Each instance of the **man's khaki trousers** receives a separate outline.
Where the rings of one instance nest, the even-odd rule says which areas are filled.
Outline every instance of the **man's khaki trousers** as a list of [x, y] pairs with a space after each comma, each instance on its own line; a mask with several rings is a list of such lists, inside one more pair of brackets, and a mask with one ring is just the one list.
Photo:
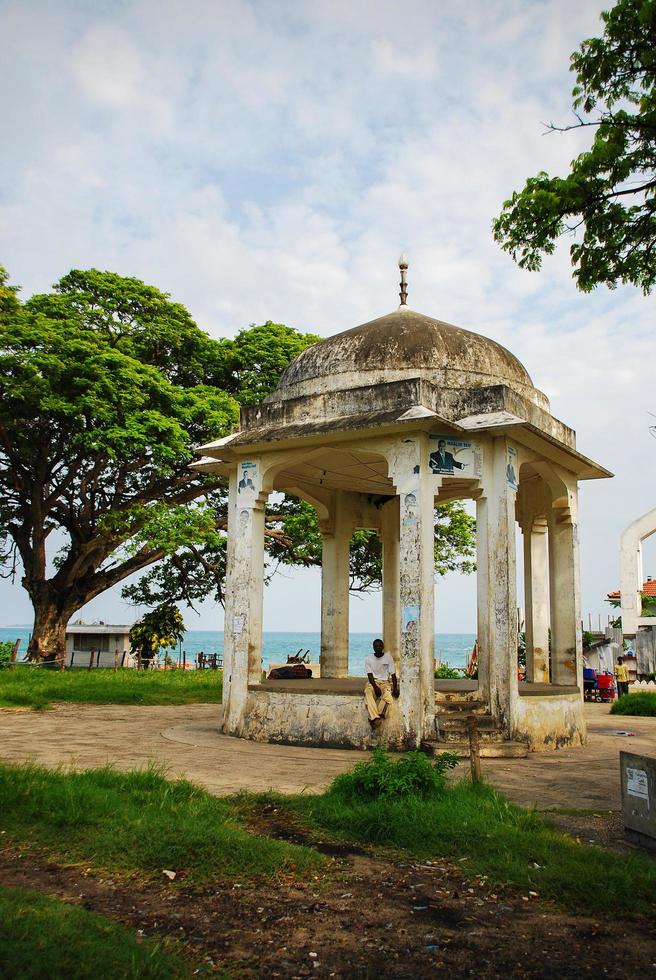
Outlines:
[[365, 687], [364, 692], [365, 701], [369, 717], [371, 721], [381, 717], [383, 710], [387, 710], [385, 706], [391, 705], [393, 700], [391, 690], [391, 685], [389, 681], [381, 680], [375, 680], [381, 692], [381, 698], [377, 701], [372, 685], [368, 681]]

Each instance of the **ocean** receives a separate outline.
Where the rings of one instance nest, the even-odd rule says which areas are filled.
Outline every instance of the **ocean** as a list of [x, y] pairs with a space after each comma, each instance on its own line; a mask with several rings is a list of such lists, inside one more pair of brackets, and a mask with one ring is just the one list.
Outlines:
[[[309, 650], [312, 660], [318, 663], [320, 646], [320, 634], [316, 632], [299, 633], [291, 632], [263, 632], [263, 668], [268, 669], [270, 662], [285, 662], [288, 654]], [[186, 652], [186, 662], [193, 662], [200, 651], [207, 654], [223, 652], [223, 632], [212, 630], [191, 630], [186, 632], [179, 649], [166, 651], [177, 662], [181, 657], [182, 651]], [[435, 655], [442, 662], [454, 667], [465, 667], [475, 639], [474, 633], [438, 634], [435, 638]], [[379, 633], [351, 633], [349, 637], [349, 673], [356, 676], [364, 675], [364, 659], [371, 651], [373, 641]], [[20, 637], [19, 660], [24, 658], [31, 631], [28, 627], [0, 628], [0, 640], [14, 641]]]

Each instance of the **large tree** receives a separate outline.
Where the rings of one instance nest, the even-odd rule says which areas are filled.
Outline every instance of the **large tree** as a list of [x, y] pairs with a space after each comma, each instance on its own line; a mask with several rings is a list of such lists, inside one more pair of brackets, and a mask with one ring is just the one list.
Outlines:
[[634, 284], [648, 294], [656, 282], [656, 0], [621, 0], [609, 12], [603, 13], [604, 35], [585, 41], [571, 57], [571, 67], [578, 81], [573, 91], [575, 122], [568, 126], [549, 126], [554, 132], [589, 128], [595, 133], [591, 147], [574, 160], [566, 177], [552, 177], [543, 171], [528, 179], [522, 191], [513, 194], [494, 223], [494, 237], [522, 268], [539, 270], [543, 255], [553, 253], [557, 240], [566, 233], [575, 237], [569, 248], [577, 287], [588, 292], [601, 283], [613, 288], [619, 283]]
[[[35, 296], [21, 305], [3, 270], [0, 280], [0, 528], [5, 566], [10, 574], [22, 565], [22, 581], [34, 606], [34, 628], [28, 656], [64, 655], [66, 626], [73, 613], [97, 595], [180, 548], [183, 542], [213, 541], [213, 510], [203, 499], [221, 503], [223, 482], [190, 472], [193, 446], [228, 433], [237, 422], [244, 372], [252, 368], [233, 341], [215, 341], [198, 328], [184, 308], [156, 289], [131, 278], [92, 270], [70, 272], [48, 294]], [[268, 336], [272, 346], [282, 337], [285, 362], [317, 338], [269, 323], [255, 330]], [[270, 387], [276, 384], [275, 364], [266, 379]], [[59, 551], [48, 561], [48, 550], [55, 539]], [[240, 337], [241, 348], [248, 348], [245, 330]]]

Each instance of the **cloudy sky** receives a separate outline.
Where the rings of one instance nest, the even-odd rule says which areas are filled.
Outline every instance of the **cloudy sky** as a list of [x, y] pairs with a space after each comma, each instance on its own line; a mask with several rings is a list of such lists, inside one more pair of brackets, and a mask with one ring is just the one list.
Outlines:
[[[569, 55], [582, 39], [599, 33], [599, 11], [610, 5], [596, 0], [405, 0], [289, 0], [117, 0], [0, 0], [4, 140], [0, 157], [0, 259], [25, 295], [44, 290], [72, 267], [100, 267], [143, 278], [185, 303], [198, 323], [214, 336], [231, 336], [247, 324], [272, 319], [327, 336], [392, 310], [398, 302], [396, 258], [402, 249], [409, 254], [411, 307], [492, 337], [514, 351], [551, 401], [552, 412], [577, 430], [579, 449], [616, 473], [615, 480], [584, 484], [581, 496], [583, 612], [604, 613], [603, 597], [618, 584], [618, 540], [624, 525], [653, 506], [656, 445], [648, 430], [656, 404], [653, 388], [653, 302], [631, 288], [580, 295], [571, 280], [566, 246], [538, 274], [522, 273], [492, 240], [490, 226], [503, 201], [539, 168], [559, 174], [585, 145], [585, 134], [545, 134], [545, 121], [571, 122]], [[318, 623], [318, 576], [307, 574], [279, 580], [267, 595], [265, 625], [272, 629], [314, 629]], [[474, 631], [474, 583], [454, 575], [438, 588], [438, 630]], [[30, 605], [20, 588], [3, 587], [0, 625], [30, 621]], [[135, 613], [115, 596], [98, 598], [83, 615], [126, 620]], [[352, 602], [355, 629], [376, 629], [380, 600]], [[223, 620], [209, 605], [194, 624], [209, 629]], [[646, 571], [656, 573], [656, 548], [646, 547]]]

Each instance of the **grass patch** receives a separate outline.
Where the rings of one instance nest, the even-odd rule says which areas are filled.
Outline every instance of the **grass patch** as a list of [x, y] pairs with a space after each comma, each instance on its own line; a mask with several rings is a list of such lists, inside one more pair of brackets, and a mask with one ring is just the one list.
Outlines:
[[310, 827], [322, 827], [338, 839], [394, 848], [419, 859], [456, 859], [467, 873], [485, 875], [496, 885], [534, 891], [573, 912], [615, 913], [621, 907], [648, 914], [656, 911], [656, 864], [641, 856], [620, 856], [578, 843], [552, 827], [536, 813], [513, 805], [487, 785], [474, 786], [467, 780], [444, 785], [429, 796], [410, 795], [403, 799], [388, 797], [364, 800], [343, 792], [339, 778], [322, 796], [286, 798], [288, 806]]
[[63, 671], [49, 670], [32, 666], [20, 666], [10, 671], [0, 671], [0, 707], [29, 707], [41, 711], [55, 702], [102, 704], [169, 705], [193, 703], [214, 703], [221, 701], [222, 687], [222, 671], [185, 671], [181, 670], [151, 671], [96, 669], [90, 671], [74, 668]]
[[624, 696], [617, 701], [613, 703], [610, 714], [618, 715], [656, 717], [656, 692], [647, 692], [632, 693]]
[[118, 977], [157, 980], [168, 978], [185, 978], [193, 976], [193, 967], [178, 956], [153, 943], [139, 942], [130, 930], [102, 916], [22, 888], [0, 888], [0, 976], [21, 978], [25, 980], [41, 980], [46, 976], [52, 980], [114, 980]]
[[220, 879], [266, 877], [308, 871], [320, 865], [321, 857], [312, 849], [249, 834], [239, 824], [226, 801], [212, 796], [185, 780], [168, 781], [154, 768], [122, 774], [110, 768], [71, 772], [54, 771], [32, 765], [16, 766], [0, 765], [0, 826], [5, 833], [4, 840], [11, 840], [60, 864], [82, 864], [89, 868], [117, 874], [136, 873], [150, 877], [160, 877], [164, 869], [177, 872], [186, 883], [199, 884]]

